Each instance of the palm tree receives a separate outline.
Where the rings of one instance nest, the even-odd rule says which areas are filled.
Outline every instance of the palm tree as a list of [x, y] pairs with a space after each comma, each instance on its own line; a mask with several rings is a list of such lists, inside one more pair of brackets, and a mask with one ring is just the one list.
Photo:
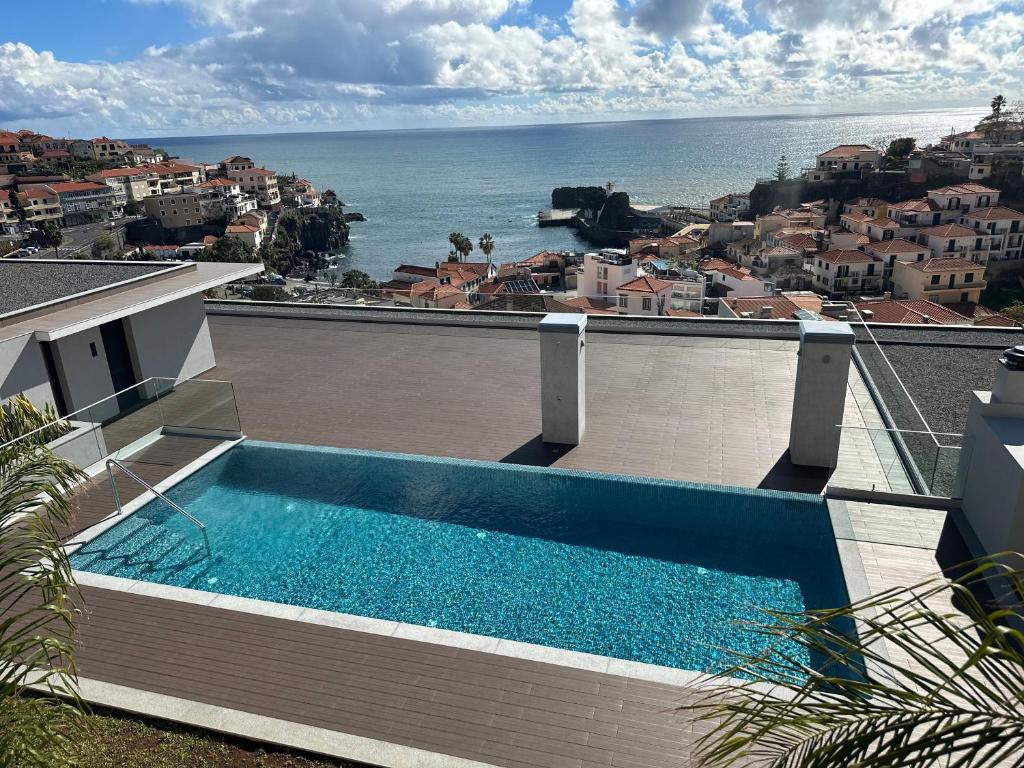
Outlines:
[[453, 249], [452, 254], [458, 254], [460, 262], [464, 260], [473, 249], [473, 245], [471, 240], [460, 232], [451, 232], [448, 239]]
[[[55, 455], [42, 444], [43, 433], [36, 432], [30, 438], [0, 446], [0, 765], [39, 766], [65, 765], [70, 761], [70, 736], [65, 726], [81, 724], [81, 703], [74, 690], [74, 667], [71, 655], [72, 609], [68, 603], [75, 589], [69, 560], [61, 546], [59, 531], [70, 523], [69, 491], [84, 475], [68, 461]], [[35, 423], [23, 422], [15, 408], [6, 417], [11, 434], [32, 433]], [[30, 684], [51, 694], [45, 697], [27, 695]], [[45, 506], [39, 503], [40, 497], [48, 499]]]
[[495, 247], [495, 243], [492, 237], [489, 233], [483, 234], [478, 241], [478, 245], [481, 251], [484, 254], [489, 264], [491, 255]]
[[47, 246], [53, 248], [55, 257], [57, 257], [59, 246], [64, 242], [64, 237], [61, 228], [54, 221], [48, 221], [43, 228], [43, 236]]
[[[738, 664], [720, 676], [734, 678], [728, 686], [714, 678], [696, 708], [699, 720], [712, 722], [711, 730], [697, 742], [700, 766], [729, 766], [751, 760], [757, 766], [815, 768], [912, 768], [938, 766], [1024, 766], [1024, 572], [1020, 555], [1010, 553], [969, 565], [965, 574], [953, 580], [938, 576], [910, 587], [896, 588], [841, 609], [791, 614], [767, 611], [768, 622], [750, 627], [773, 642], [762, 655], [741, 656]], [[998, 609], [983, 605], [974, 593], [979, 587], [1003, 598]], [[822, 662], [812, 668], [790, 651], [797, 646]]]

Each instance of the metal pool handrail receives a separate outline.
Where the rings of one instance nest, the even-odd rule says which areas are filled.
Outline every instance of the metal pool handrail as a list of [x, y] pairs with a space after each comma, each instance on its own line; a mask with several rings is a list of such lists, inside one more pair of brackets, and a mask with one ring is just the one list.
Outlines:
[[205, 530], [205, 525], [199, 520], [193, 516], [126, 467], [123, 463], [116, 459], [108, 458], [106, 462], [106, 468], [111, 484], [115, 503], [118, 515], [122, 514], [122, 506], [111, 466], [117, 466], [121, 471], [157, 496], [201, 530]]

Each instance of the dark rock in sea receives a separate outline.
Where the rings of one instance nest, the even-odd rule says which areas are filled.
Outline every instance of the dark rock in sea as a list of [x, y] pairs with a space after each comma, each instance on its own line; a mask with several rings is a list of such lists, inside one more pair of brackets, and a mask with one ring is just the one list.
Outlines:
[[344, 213], [344, 218], [346, 222], [362, 222], [367, 221], [365, 217], [361, 212], [357, 212]]

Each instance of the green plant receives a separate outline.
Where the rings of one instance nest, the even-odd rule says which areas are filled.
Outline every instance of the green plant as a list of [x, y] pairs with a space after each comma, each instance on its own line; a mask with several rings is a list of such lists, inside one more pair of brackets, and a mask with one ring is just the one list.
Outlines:
[[774, 173], [774, 179], [778, 181], [784, 181], [791, 178], [791, 170], [786, 156], [784, 153], [780, 158]]
[[478, 242], [479, 248], [489, 262], [491, 255], [495, 248], [495, 242], [493, 238], [489, 233], [486, 233], [481, 236]]
[[44, 240], [47, 246], [53, 248], [55, 256], [57, 255], [59, 246], [63, 243], [64, 239], [63, 233], [59, 225], [52, 221], [49, 221], [44, 224], [43, 231]]
[[[70, 564], [61, 544], [59, 531], [71, 524], [70, 490], [84, 476], [75, 466], [40, 445], [20, 443], [0, 448], [0, 765], [39, 768], [70, 764], [74, 730], [57, 726], [58, 721], [80, 724], [82, 705], [74, 690], [75, 671], [72, 657], [73, 611], [70, 602], [75, 590]], [[43, 697], [29, 694], [30, 685], [49, 694]], [[29, 432], [31, 424], [22, 424], [16, 431]]]
[[453, 232], [448, 236], [448, 240], [452, 247], [452, 250], [449, 255], [457, 255], [459, 261], [463, 261], [473, 249], [473, 245], [471, 240], [460, 232]]
[[70, 432], [72, 428], [69, 422], [59, 418], [52, 403], [46, 403], [42, 409], [37, 408], [24, 394], [18, 394], [10, 399], [0, 410], [0, 446], [34, 432], [29, 442], [36, 445], [43, 445]]
[[[710, 681], [706, 696], [696, 706], [698, 719], [712, 723], [711, 730], [697, 742], [700, 766], [729, 766], [739, 763], [778, 768], [883, 768], [1024, 766], [1024, 577], [1020, 555], [1008, 554], [965, 566], [966, 573], [953, 580], [938, 576], [915, 585], [892, 589], [844, 608], [791, 614], [767, 610], [767, 622], [750, 627], [774, 642], [763, 655], [741, 657], [736, 665]], [[799, 644], [820, 662], [808, 667], [785, 649]], [[976, 591], [986, 589], [1003, 598], [995, 609], [977, 598]]]

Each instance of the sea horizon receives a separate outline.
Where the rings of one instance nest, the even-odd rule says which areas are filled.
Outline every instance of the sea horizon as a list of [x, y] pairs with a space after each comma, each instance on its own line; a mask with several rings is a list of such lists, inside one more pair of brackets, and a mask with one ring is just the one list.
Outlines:
[[[552, 126], [588, 126], [675, 122], [810, 119], [821, 119], [878, 116], [892, 116], [908, 114], [907, 110], [889, 109], [880, 111], [864, 110], [829, 112], [772, 112], [737, 114], [632, 118], [615, 119], [555, 121], [526, 123], [475, 124], [440, 126], [378, 128], [330, 128], [309, 130], [275, 131], [252, 133], [217, 133], [130, 137], [128, 141], [134, 143], [149, 143], [167, 140], [240, 138], [305, 135], [416, 133], [426, 132], [469, 131], [486, 131], [508, 129], [525, 129]], [[911, 110], [913, 114], [940, 113], [950, 115], [960, 112], [967, 114], [988, 113], [989, 109], [986, 100], [982, 99], [978, 106], [941, 107]]]

